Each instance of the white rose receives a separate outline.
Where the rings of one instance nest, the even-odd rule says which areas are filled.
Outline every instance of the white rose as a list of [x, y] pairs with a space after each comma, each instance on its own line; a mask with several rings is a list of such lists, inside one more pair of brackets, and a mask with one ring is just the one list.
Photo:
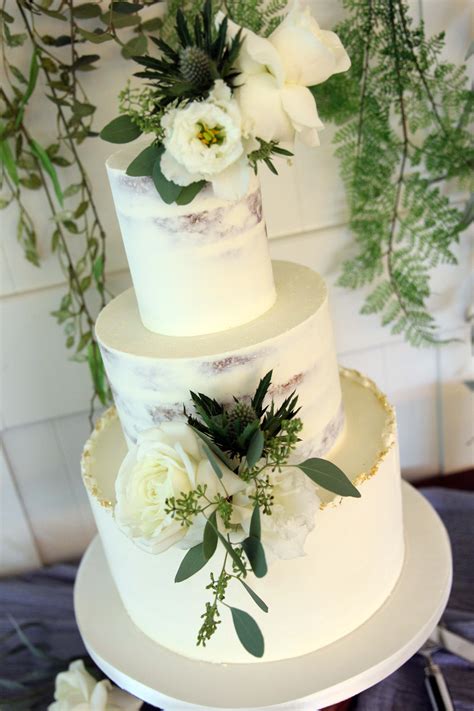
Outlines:
[[[261, 523], [262, 543], [269, 559], [273, 556], [282, 559], [289, 559], [305, 555], [304, 546], [308, 534], [314, 529], [316, 516], [320, 505], [320, 501], [315, 487], [304, 473], [295, 467], [284, 467], [281, 472], [275, 471], [270, 473], [270, 481], [273, 486], [272, 493], [274, 498], [271, 515], [261, 514]], [[240, 524], [247, 534], [249, 531], [254, 502], [250, 497], [254, 492], [254, 485], [250, 485], [243, 491], [235, 495], [233, 499], [234, 509], [234, 520]]]
[[319, 25], [312, 15], [308, 7], [303, 8], [301, 3], [296, 2], [282, 22], [269, 37], [270, 42], [277, 51], [283, 64], [286, 82], [306, 86], [312, 86], [323, 82], [336, 73], [347, 71], [350, 67], [350, 60], [338, 36], [333, 32], [320, 29]]
[[137, 546], [150, 553], [157, 554], [180, 542], [193, 546], [196, 530], [203, 528], [204, 516], [198, 517], [190, 530], [166, 512], [166, 500], [194, 490], [199, 485], [207, 485], [207, 495], [211, 498], [219, 493], [228, 497], [244, 487], [244, 483], [241, 479], [222, 464], [223, 479], [218, 478], [205, 454], [200, 440], [189, 425], [183, 422], [167, 422], [158, 427], [140, 433], [136, 445], [129, 451], [120, 468], [116, 481], [116, 504], [114, 514], [119, 527]]
[[161, 121], [165, 132], [164, 143], [166, 149], [161, 160], [161, 169], [166, 178], [179, 185], [185, 186], [200, 180], [211, 182], [216, 196], [230, 200], [238, 200], [247, 192], [251, 171], [248, 165], [242, 141], [240, 108], [236, 100], [232, 98], [230, 88], [221, 80], [217, 80], [207, 100], [191, 102], [183, 108], [174, 108], [167, 112]]
[[142, 701], [122, 690], [112, 685], [108, 678], [98, 682], [86, 671], [82, 660], [76, 660], [70, 664], [68, 671], [62, 672], [57, 675], [55, 683], [55, 702], [48, 706], [48, 711], [138, 711], [142, 705]]
[[[285, 19], [267, 39], [258, 36], [248, 29], [242, 29], [243, 45], [236, 65], [240, 73], [235, 96], [240, 106], [242, 117], [242, 130], [245, 137], [254, 136], [262, 138], [267, 141], [292, 142], [296, 134], [304, 144], [311, 146], [319, 145], [318, 131], [325, 127], [319, 118], [314, 98], [308, 87], [324, 81], [335, 73], [345, 71], [350, 67], [350, 61], [336, 33], [322, 30], [307, 8], [303, 10], [299, 3], [295, 3]], [[241, 29], [235, 23], [229, 22], [229, 34], [234, 35]]]

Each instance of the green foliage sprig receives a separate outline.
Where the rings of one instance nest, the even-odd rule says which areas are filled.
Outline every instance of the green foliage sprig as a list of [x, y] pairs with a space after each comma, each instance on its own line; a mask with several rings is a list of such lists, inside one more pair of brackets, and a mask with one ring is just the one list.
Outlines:
[[427, 39], [423, 23], [414, 28], [405, 0], [344, 0], [349, 16], [335, 28], [352, 59], [350, 72], [333, 76], [325, 84], [313, 88], [321, 116], [340, 125], [335, 139], [350, 209], [350, 225], [355, 237], [355, 255], [345, 262], [339, 284], [352, 289], [374, 284], [361, 312], [379, 314], [383, 325], [389, 325], [393, 334], [403, 334], [410, 343], [417, 346], [438, 343], [435, 321], [428, 310], [427, 301], [430, 295], [430, 269], [441, 263], [456, 264], [453, 248], [472, 218], [472, 208], [462, 212], [442, 193], [441, 186], [446, 180], [457, 179], [465, 188], [472, 184], [474, 148], [469, 126], [472, 119], [473, 95], [466, 85], [465, 69], [442, 61], [440, 55], [444, 45], [444, 33]]
[[[206, 604], [197, 638], [197, 644], [205, 646], [215, 633], [221, 621], [220, 606], [229, 607], [237, 636], [244, 647], [252, 656], [261, 657], [264, 653], [264, 638], [256, 621], [245, 611], [230, 606], [225, 602], [227, 589], [234, 580], [241, 584], [255, 604], [264, 612], [268, 612], [268, 606], [249, 586], [247, 580], [252, 575], [260, 579], [267, 574], [267, 563], [262, 538], [261, 516], [272, 516], [273, 498], [272, 472], [282, 472], [299, 441], [302, 423], [298, 417], [297, 396], [294, 392], [278, 407], [269, 398], [272, 374], [271, 370], [263, 377], [249, 402], [235, 398], [232, 406], [227, 406], [201, 393], [191, 393], [197, 417], [188, 414], [188, 423], [204, 442], [204, 450], [223, 491], [210, 498], [206, 486], [198, 485], [194, 490], [167, 499], [165, 512], [186, 528], [190, 528], [198, 515], [206, 519], [202, 541], [190, 549], [184, 557], [175, 577], [175, 583], [183, 582], [204, 568], [214, 555], [220, 543], [223, 548], [223, 563], [218, 574], [211, 572], [207, 589], [212, 592], [212, 600]], [[295, 465], [316, 484], [341, 496], [359, 497], [360, 493], [337, 466], [324, 459], [312, 458]], [[228, 467], [246, 483], [245, 489], [253, 506], [248, 536], [241, 540], [234, 540], [238, 529], [234, 522], [232, 497], [224, 486], [223, 467]]]
[[[95, 310], [105, 305], [107, 294], [105, 283], [106, 233], [80, 153], [80, 144], [99, 135], [93, 129], [95, 107], [88, 97], [81, 76], [97, 69], [100, 57], [89, 47], [109, 41], [117, 43], [124, 57], [141, 54], [147, 50], [146, 32], [158, 29], [161, 20], [141, 21], [139, 13], [145, 3], [112, 2], [105, 13], [96, 2], [75, 3], [71, 0], [43, 3], [20, 0], [17, 4], [17, 20], [7, 11], [9, 3], [3, 2], [0, 17], [2, 40], [2, 62], [6, 81], [0, 91], [0, 152], [2, 196], [0, 208], [15, 204], [18, 211], [17, 236], [27, 260], [38, 268], [42, 263], [34, 217], [27, 207], [27, 191], [42, 191], [51, 220], [50, 249], [57, 257], [66, 281], [66, 291], [53, 315], [64, 329], [67, 348], [73, 352], [72, 360], [88, 363], [92, 381], [91, 418], [96, 400], [105, 405], [111, 398], [99, 349], [94, 334]], [[50, 138], [42, 146], [36, 135], [34, 105], [40, 76], [46, 85], [46, 94], [54, 111]], [[29, 72], [25, 76], [16, 64], [15, 49], [28, 46], [30, 50]], [[44, 17], [57, 25], [57, 33], [45, 34], [41, 27]], [[123, 42], [120, 34], [123, 28], [134, 33], [132, 39]], [[86, 30], [83, 23], [90, 21], [98, 24], [93, 31]], [[61, 168], [69, 168], [67, 183], [61, 174]], [[18, 32], [17, 21], [22, 25]]]

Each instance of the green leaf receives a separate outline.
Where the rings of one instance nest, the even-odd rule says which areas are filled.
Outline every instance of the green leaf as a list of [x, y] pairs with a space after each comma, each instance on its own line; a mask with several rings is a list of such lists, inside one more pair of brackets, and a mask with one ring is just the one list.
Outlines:
[[111, 3], [111, 8], [113, 12], [124, 14], [132, 14], [143, 8], [143, 5], [129, 2], [121, 2], [117, 1]]
[[264, 640], [260, 629], [254, 619], [246, 612], [237, 608], [230, 607], [235, 630], [240, 641], [244, 648], [252, 655], [259, 658], [263, 657], [264, 651]]
[[141, 34], [133, 38], [122, 47], [121, 53], [124, 58], [129, 58], [142, 55], [147, 51], [147, 39], [145, 35]]
[[89, 55], [82, 55], [77, 57], [73, 64], [73, 68], [79, 71], [88, 70], [92, 67], [90, 66], [100, 59], [100, 55], [94, 54]]
[[91, 341], [88, 345], [87, 354], [87, 359], [94, 386], [95, 390], [100, 401], [104, 405], [106, 405], [108, 400], [107, 395], [108, 392], [107, 387], [104, 368], [99, 348], [95, 341]]
[[62, 191], [56, 171], [47, 153], [34, 139], [30, 139], [30, 146], [33, 153], [36, 156], [51, 179], [57, 199], [61, 206], [63, 206], [64, 200]]
[[71, 197], [79, 192], [82, 186], [80, 183], [78, 184], [72, 184], [66, 188], [63, 194], [64, 197], [67, 198]]
[[4, 164], [6, 170], [10, 178], [17, 187], [19, 183], [19, 178], [14, 157], [8, 142], [4, 140], [0, 142], [0, 162]]
[[260, 608], [263, 612], [267, 613], [269, 608], [263, 600], [245, 583], [245, 581], [240, 578], [238, 578], [248, 593], [254, 601]]
[[212, 440], [199, 430], [193, 427], [193, 430], [200, 438], [213, 452], [229, 469], [233, 470], [235, 465], [231, 460]]
[[250, 469], [254, 467], [260, 459], [262, 455], [264, 446], [264, 436], [262, 431], [258, 429], [251, 438], [249, 446], [247, 451], [246, 458], [247, 464]]
[[256, 504], [253, 511], [250, 524], [250, 528], [249, 533], [250, 537], [253, 537], [259, 540], [261, 539], [261, 529], [260, 510], [258, 504]]
[[90, 331], [82, 334], [76, 349], [76, 353], [82, 351], [89, 342], [91, 338], [91, 333]]
[[209, 518], [205, 525], [202, 544], [203, 546], [203, 553], [206, 560], [210, 560], [214, 554], [217, 547], [218, 539], [217, 530], [217, 514], [215, 510]]
[[139, 153], [136, 157], [130, 164], [125, 173], [130, 176], [137, 177], [145, 176], [150, 177], [152, 176], [154, 163], [161, 154], [159, 148], [156, 144], [152, 144]]
[[180, 565], [175, 577], [175, 583], [181, 582], [191, 577], [192, 576], [205, 566], [208, 560], [205, 556], [203, 543], [201, 543], [188, 550]]
[[256, 577], [261, 578], [267, 574], [268, 570], [264, 549], [259, 539], [251, 536], [243, 540], [241, 544], [249, 560], [252, 570]]
[[327, 460], [319, 458], [311, 458], [297, 465], [312, 481], [327, 490], [335, 493], [341, 496], [348, 496], [358, 498], [362, 495], [344, 473], [334, 464]]
[[27, 177], [20, 178], [20, 184], [28, 189], [35, 190], [41, 188], [42, 184], [41, 178], [38, 174], [34, 173], [30, 173]]
[[156, 188], [163, 201], [168, 204], [174, 203], [182, 190], [182, 186], [179, 186], [166, 178], [163, 174], [161, 168], [161, 157], [164, 151], [164, 147], [160, 147], [159, 155], [155, 161], [152, 173], [152, 177]]
[[100, 282], [102, 278], [105, 264], [103, 255], [100, 255], [94, 262], [92, 270], [96, 283]]
[[266, 395], [270, 386], [273, 373], [271, 369], [260, 381], [254, 396], [252, 400], [252, 406], [256, 413], [260, 417], [263, 413], [263, 402]]
[[206, 184], [206, 181], [198, 181], [182, 188], [176, 200], [176, 204], [181, 205], [186, 205], [190, 203], [199, 193], [203, 189]]
[[89, 19], [99, 17], [101, 13], [101, 7], [96, 3], [87, 2], [80, 5], [72, 6], [72, 13], [73, 17], [80, 19]]
[[87, 210], [89, 205], [89, 201], [82, 201], [78, 206], [74, 212], [74, 218], [77, 219], [81, 217]]
[[80, 35], [85, 39], [95, 44], [100, 44], [109, 41], [113, 39], [113, 35], [107, 32], [103, 32], [99, 31], [91, 32], [85, 30], [81, 28], [78, 28]]
[[122, 115], [114, 119], [101, 130], [100, 135], [102, 139], [112, 143], [118, 144], [127, 143], [134, 140], [140, 136], [142, 132], [140, 128], [134, 123], [130, 116], [126, 115]]
[[162, 18], [156, 17], [145, 21], [141, 23], [141, 28], [143, 31], [150, 32], [155, 31], [161, 28], [163, 24]]
[[218, 536], [223, 545], [227, 552], [230, 556], [238, 569], [244, 574], [246, 574], [246, 569], [245, 565], [241, 559], [227, 539], [218, 531]]
[[96, 111], [96, 107], [91, 104], [78, 102], [76, 101], [73, 105], [72, 110], [75, 115], [79, 117], [84, 117], [92, 115]]
[[210, 463], [212, 468], [216, 474], [219, 479], [222, 479], [223, 475], [222, 471], [217, 461], [212, 452], [207, 445], [204, 445], [203, 449]]
[[28, 81], [27, 87], [19, 105], [15, 123], [15, 128], [19, 127], [23, 119], [24, 111], [25, 107], [31, 96], [35, 88], [37, 81], [39, 70], [36, 47], [31, 56]]

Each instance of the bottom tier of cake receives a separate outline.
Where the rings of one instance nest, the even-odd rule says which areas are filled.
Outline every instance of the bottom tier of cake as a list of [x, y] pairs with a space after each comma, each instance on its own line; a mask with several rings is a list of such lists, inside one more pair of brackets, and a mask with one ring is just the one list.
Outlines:
[[265, 655], [257, 661], [246, 652], [235, 635], [229, 611], [224, 607], [218, 631], [205, 648], [196, 646], [196, 635], [209, 593], [206, 588], [211, 570], [220, 570], [218, 551], [207, 566], [187, 581], [174, 583], [175, 574], [185, 553], [176, 546], [159, 555], [151, 555], [137, 548], [118, 528], [113, 516], [115, 478], [127, 448], [116, 413], [111, 409], [100, 421], [85, 448], [82, 465], [85, 484], [111, 571], [124, 605], [134, 623], [157, 643], [187, 657], [219, 663], [238, 663], [275, 661], [307, 654], [348, 634], [364, 622], [383, 604], [394, 588], [403, 564], [404, 547], [397, 434], [394, 411], [374, 383], [354, 371], [342, 369], [341, 380], [346, 419], [345, 433], [326, 457], [341, 467], [360, 490], [361, 499], [342, 499], [322, 490], [318, 492], [323, 502], [305, 546], [306, 555], [298, 558], [273, 561], [265, 578], [248, 580], [252, 588], [269, 606], [267, 615], [255, 606], [242, 586], [233, 586], [226, 597], [230, 605], [249, 611], [259, 624], [265, 639]]

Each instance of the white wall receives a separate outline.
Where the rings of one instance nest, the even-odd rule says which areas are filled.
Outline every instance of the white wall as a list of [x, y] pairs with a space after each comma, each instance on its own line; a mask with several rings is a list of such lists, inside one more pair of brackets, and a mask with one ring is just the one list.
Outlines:
[[[56, 308], [63, 291], [63, 278], [48, 244], [49, 225], [39, 194], [30, 193], [30, 203], [38, 218], [42, 267], [38, 270], [25, 261], [15, 235], [16, 212], [13, 206], [0, 214], [2, 238], [0, 245], [1, 409], [2, 438], [0, 508], [0, 570], [9, 571], [27, 568], [80, 554], [95, 531], [79, 475], [79, 458], [88, 430], [89, 379], [86, 367], [68, 361], [62, 333], [49, 313]], [[351, 246], [344, 193], [331, 145], [332, 130], [329, 126], [322, 134], [322, 146], [315, 151], [299, 150], [292, 169], [284, 169], [279, 179], [268, 174], [263, 177], [264, 202], [273, 256], [301, 261], [321, 272], [329, 283], [336, 336], [341, 363], [364, 371], [378, 382], [397, 405], [403, 472], [411, 478], [472, 467], [474, 446], [472, 395], [462, 383], [472, 362], [465, 312], [472, 295], [472, 244], [466, 233], [459, 247], [459, 267], [440, 267], [434, 275], [432, 306], [445, 335], [457, 339], [440, 350], [414, 350], [379, 326], [377, 318], [358, 315], [364, 293], [345, 291], [335, 286], [339, 265]], [[124, 255], [102, 164], [111, 148], [102, 141], [90, 141], [81, 149], [108, 232], [108, 269], [110, 290], [118, 294], [129, 282]], [[422, 8], [429, 32], [447, 30], [448, 56], [454, 61], [461, 61], [469, 43], [469, 2], [465, 0], [423, 0]], [[108, 44], [98, 50], [108, 59], [108, 71], [84, 76], [92, 101], [99, 106], [95, 125], [102, 126], [116, 114], [116, 95], [131, 67], [118, 57], [116, 48]], [[340, 16], [340, 4], [322, 0], [312, 3], [323, 26], [331, 26]], [[46, 139], [48, 128], [48, 104], [34, 101], [38, 140]], [[412, 1], [414, 18], [419, 17], [419, 2]], [[19, 49], [17, 64], [27, 63]]]

